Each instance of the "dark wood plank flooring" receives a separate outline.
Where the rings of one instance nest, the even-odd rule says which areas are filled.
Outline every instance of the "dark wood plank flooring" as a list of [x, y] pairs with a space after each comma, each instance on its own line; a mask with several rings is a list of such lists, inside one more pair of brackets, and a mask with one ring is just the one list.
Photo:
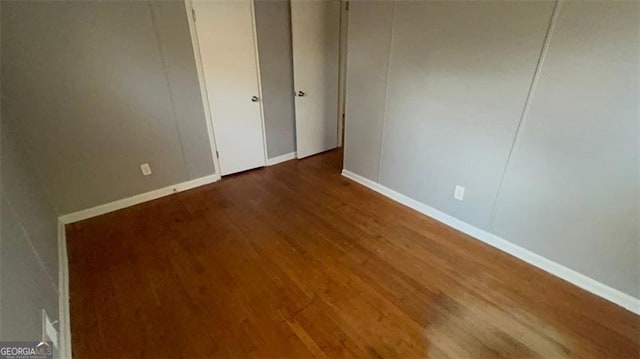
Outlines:
[[470, 358], [493, 357], [532, 358], [638, 358], [639, 352], [640, 317], [394, 202], [340, 176], [341, 152], [337, 151], [232, 176], [216, 183], [67, 226], [70, 270], [73, 358], [158, 357], [162, 358], [247, 357], [277, 358], [336, 357]]

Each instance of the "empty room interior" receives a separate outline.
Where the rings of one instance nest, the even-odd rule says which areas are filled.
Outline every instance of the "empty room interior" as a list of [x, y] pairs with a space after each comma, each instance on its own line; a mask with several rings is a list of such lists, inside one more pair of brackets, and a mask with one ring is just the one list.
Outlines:
[[0, 359], [91, 358], [640, 358], [640, 1], [590, 0], [104, 0], [0, 0]]

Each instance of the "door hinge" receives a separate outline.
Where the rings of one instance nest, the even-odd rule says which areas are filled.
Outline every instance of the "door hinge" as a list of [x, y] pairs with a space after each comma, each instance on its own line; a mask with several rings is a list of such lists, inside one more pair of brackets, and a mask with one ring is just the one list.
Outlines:
[[194, 23], [196, 20], [196, 13], [194, 8], [191, 8], [192, 16]]
[[349, 11], [350, 5], [350, 1], [346, 1], [346, 7], [345, 5], [346, 11]]
[[216, 149], [216, 156], [219, 160], [219, 153]]

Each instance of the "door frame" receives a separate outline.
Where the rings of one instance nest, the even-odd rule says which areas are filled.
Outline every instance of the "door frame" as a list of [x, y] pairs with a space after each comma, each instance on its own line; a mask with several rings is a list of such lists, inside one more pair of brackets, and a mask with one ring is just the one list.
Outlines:
[[338, 149], [344, 146], [344, 131], [346, 119], [346, 87], [347, 65], [348, 37], [349, 0], [340, 0], [340, 15], [339, 44], [339, 73], [338, 94], [339, 98], [338, 103], [339, 108], [338, 131]]
[[[207, 132], [209, 139], [211, 153], [213, 160], [215, 172], [215, 182], [222, 178], [217, 147], [215, 137], [215, 127], [208, 96], [197, 31], [194, 18], [195, 10], [191, 0], [184, 0], [185, 7], [196, 67], [201, 96], [206, 120]], [[252, 28], [253, 32], [253, 42], [255, 57], [255, 62], [257, 77], [260, 114], [260, 120], [264, 155], [263, 166], [266, 166], [268, 155], [267, 151], [266, 130], [264, 113], [262, 85], [257, 40], [257, 33], [254, 0], [250, 0]]]

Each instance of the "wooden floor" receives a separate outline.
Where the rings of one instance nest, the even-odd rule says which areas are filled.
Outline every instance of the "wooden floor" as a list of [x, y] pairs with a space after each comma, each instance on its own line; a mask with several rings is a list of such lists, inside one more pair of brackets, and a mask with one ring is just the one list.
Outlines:
[[162, 358], [247, 357], [278, 358], [329, 357], [478, 358], [482, 357], [545, 358], [639, 358], [640, 317], [385, 198], [340, 176], [341, 153], [334, 152], [237, 175], [210, 185], [68, 226], [73, 358], [158, 357]]

